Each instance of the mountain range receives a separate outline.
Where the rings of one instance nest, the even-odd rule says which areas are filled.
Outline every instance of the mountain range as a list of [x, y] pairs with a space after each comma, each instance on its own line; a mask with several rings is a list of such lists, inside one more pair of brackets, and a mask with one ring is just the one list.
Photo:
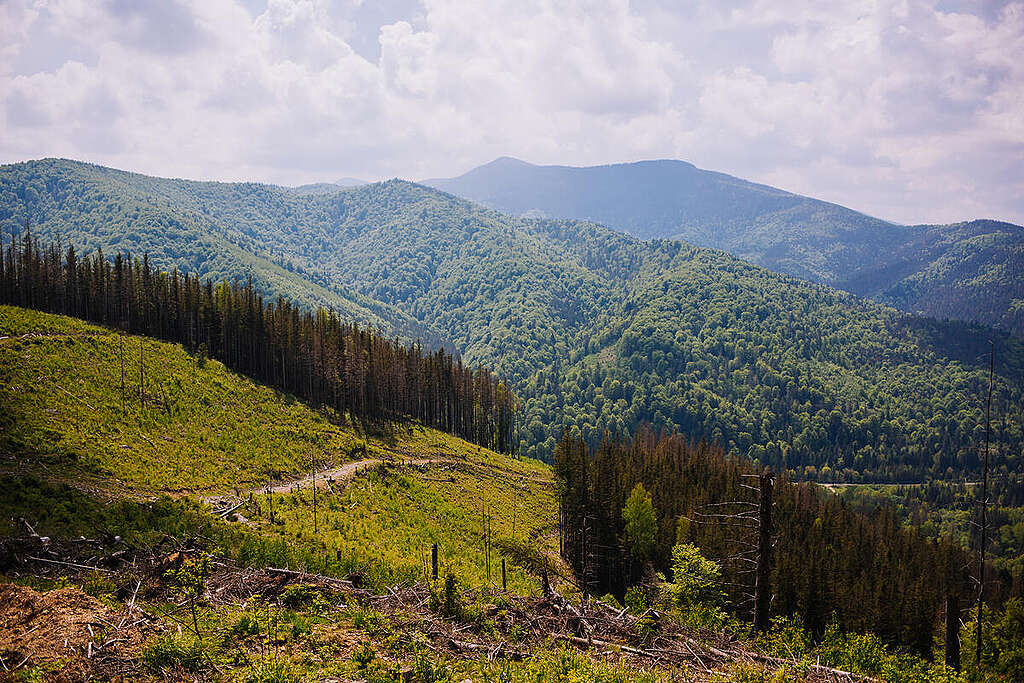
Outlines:
[[521, 402], [518, 449], [524, 455], [549, 458], [558, 435], [568, 428], [595, 445], [606, 431], [628, 436], [641, 424], [720, 442], [727, 450], [809, 478], [851, 481], [963, 476], [978, 469], [977, 442], [990, 338], [997, 343], [994, 452], [997, 471], [1019, 469], [1023, 430], [1024, 344], [1016, 337], [978, 325], [913, 316], [826, 285], [779, 274], [715, 250], [666, 239], [644, 240], [589, 221], [513, 217], [423, 185], [398, 180], [313, 193], [250, 183], [214, 183], [154, 178], [71, 161], [49, 159], [0, 167], [0, 224], [6, 243], [28, 223], [33, 235], [86, 249], [146, 254], [154, 265], [223, 280], [251, 278], [266, 294], [334, 308], [345, 316], [402, 338], [456, 349], [468, 363], [488, 365], [512, 383]]
[[722, 250], [766, 268], [835, 287], [908, 311], [935, 317], [975, 321], [1024, 335], [1024, 227], [988, 219], [944, 225], [897, 225], [841, 206], [695, 167], [684, 161], [662, 160], [588, 167], [538, 166], [505, 156], [455, 178], [426, 180], [426, 184], [517, 216], [556, 217], [595, 221], [644, 239], [677, 239]]

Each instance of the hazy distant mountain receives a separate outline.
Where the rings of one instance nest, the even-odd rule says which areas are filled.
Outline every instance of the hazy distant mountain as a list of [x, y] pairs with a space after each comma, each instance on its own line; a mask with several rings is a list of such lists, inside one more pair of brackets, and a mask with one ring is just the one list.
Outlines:
[[369, 184], [365, 181], [354, 178], [345, 177], [330, 183], [325, 182], [305, 184], [298, 186], [286, 188], [293, 193], [300, 195], [326, 194], [349, 188]]
[[1024, 334], [1024, 227], [993, 221], [975, 221], [960, 224], [904, 226], [887, 222], [837, 205], [702, 169], [682, 161], [662, 160], [589, 167], [537, 166], [505, 156], [456, 178], [428, 180], [424, 183], [517, 216], [544, 216], [592, 220], [645, 239], [670, 238], [716, 248], [777, 271], [846, 289], [917, 313], [982, 322]]

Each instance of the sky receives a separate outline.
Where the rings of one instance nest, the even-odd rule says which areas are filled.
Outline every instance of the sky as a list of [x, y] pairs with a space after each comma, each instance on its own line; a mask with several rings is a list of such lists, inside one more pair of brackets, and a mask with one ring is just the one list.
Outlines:
[[836, 2], [832, 0], [379, 0], [0, 0], [0, 163], [61, 156], [161, 176], [290, 184], [344, 179], [452, 177], [504, 154], [539, 164], [588, 165], [670, 157], [840, 204], [900, 223], [949, 222], [984, 217], [1024, 223], [1024, 3], [977, 0]]

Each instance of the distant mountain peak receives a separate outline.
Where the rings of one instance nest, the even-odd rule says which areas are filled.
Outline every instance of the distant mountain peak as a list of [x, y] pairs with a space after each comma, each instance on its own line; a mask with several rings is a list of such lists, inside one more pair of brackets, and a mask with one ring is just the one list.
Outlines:
[[347, 188], [350, 187], [354, 187], [369, 184], [369, 181], [364, 180], [352, 177], [345, 177], [335, 180], [333, 184], [338, 186]]

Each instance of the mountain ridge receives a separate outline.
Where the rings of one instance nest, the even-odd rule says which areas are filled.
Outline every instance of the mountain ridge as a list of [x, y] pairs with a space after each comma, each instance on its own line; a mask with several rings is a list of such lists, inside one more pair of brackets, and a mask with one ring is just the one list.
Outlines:
[[[540, 166], [509, 157], [502, 157], [454, 178], [425, 180], [424, 183], [514, 215], [591, 220], [645, 239], [679, 239], [699, 246], [716, 248], [775, 271], [845, 289], [915, 313], [980, 322], [1024, 334], [1024, 227], [984, 218], [943, 225], [902, 225], [876, 218], [839, 205], [697, 167], [681, 160], [652, 160], [595, 166]], [[972, 241], [990, 235], [982, 259], [971, 252]], [[972, 301], [983, 304], [972, 311]]]
[[[234, 206], [246, 204], [264, 207], [269, 201], [302, 202], [307, 194], [263, 183], [232, 183], [156, 177], [68, 159], [48, 158], [0, 166], [0, 235], [17, 235], [28, 225], [33, 232], [52, 239], [64, 239], [81, 248], [146, 254], [158, 268], [169, 271], [176, 269], [216, 280], [251, 277], [268, 296], [280, 295], [307, 306], [334, 309], [353, 320], [414, 341], [419, 339], [429, 346], [452, 348], [449, 341], [396, 309], [361, 296], [350, 289], [305, 270], [273, 251], [272, 245], [258, 243], [244, 224], [245, 218], [231, 215]], [[230, 192], [225, 203], [210, 199], [225, 192]]]

